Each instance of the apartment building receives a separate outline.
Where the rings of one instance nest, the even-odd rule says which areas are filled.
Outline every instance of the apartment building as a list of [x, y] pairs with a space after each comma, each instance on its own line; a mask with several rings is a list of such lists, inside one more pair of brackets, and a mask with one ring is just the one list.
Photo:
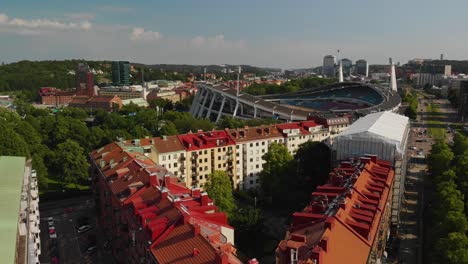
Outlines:
[[187, 167], [186, 172], [187, 178], [186, 182], [188, 186], [204, 187], [204, 186], [208, 180], [208, 175], [217, 170], [226, 171], [232, 180], [233, 188], [237, 188], [242, 179], [235, 177], [236, 167], [234, 160], [236, 156], [236, 150], [235, 143], [226, 131], [214, 131], [207, 132], [199, 131], [195, 133], [182, 134], [177, 136], [184, 147], [186, 151], [187, 163]]
[[282, 134], [284, 138], [284, 143], [291, 155], [295, 154], [300, 145], [308, 141], [324, 141], [328, 139], [330, 134], [328, 130], [323, 127], [323, 126], [318, 124], [313, 121], [302, 121], [304, 122], [299, 122], [280, 124], [275, 125]]
[[263, 165], [265, 162], [263, 159], [263, 155], [268, 152], [268, 147], [272, 142], [283, 143], [284, 139], [283, 136], [275, 126], [269, 125], [270, 126], [247, 127], [236, 129], [226, 129], [226, 131], [236, 144], [236, 179], [240, 179], [238, 188], [243, 189], [254, 189], [258, 187], [260, 183], [259, 174], [263, 169]]
[[235, 255], [234, 240], [234, 228], [228, 225], [226, 214], [219, 211], [207, 194], [196, 188], [189, 189], [164, 167], [156, 164], [149, 158], [140, 152], [141, 147], [124, 147], [114, 142], [90, 153], [92, 187], [98, 212], [98, 223], [110, 243], [110, 248], [118, 263], [145, 263], [149, 264], [178, 263], [190, 263], [241, 264]]
[[328, 129], [329, 133], [329, 137], [327, 138], [327, 142], [331, 145], [333, 142], [335, 137], [340, 133], [346, 130], [351, 124], [351, 117], [349, 116], [323, 115], [319, 116], [315, 116], [310, 118], [310, 120], [315, 122], [318, 124], [323, 126], [323, 128]]
[[327, 184], [317, 187], [316, 191], [312, 193], [311, 201], [301, 212], [297, 212], [292, 215], [292, 223], [284, 239], [279, 244], [276, 250], [276, 263], [281, 264], [308, 263], [324, 264], [345, 263], [365, 263], [372, 264], [385, 262], [384, 252], [390, 225], [391, 213], [392, 191], [395, 171], [390, 162], [381, 160], [374, 155], [368, 155], [364, 157], [344, 162], [330, 173], [330, 178]]

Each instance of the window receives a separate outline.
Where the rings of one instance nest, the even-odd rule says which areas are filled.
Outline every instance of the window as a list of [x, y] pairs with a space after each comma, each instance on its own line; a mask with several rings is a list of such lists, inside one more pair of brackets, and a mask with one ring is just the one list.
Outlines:
[[250, 184], [252, 185], [253, 184], [253, 180], [250, 180]]
[[258, 163], [256, 166], [257, 170], [259, 167]]
[[203, 167], [199, 167], [199, 171], [202, 171], [203, 169]]
[[232, 150], [232, 147], [228, 147], [228, 150]]
[[237, 159], [236, 164], [240, 164], [240, 161], [238, 160]]
[[240, 153], [236, 153], [236, 156], [239, 157], [240, 155]]
[[252, 177], [253, 177], [253, 173], [250, 173], [249, 176]]
[[260, 143], [256, 142], [256, 146], [259, 146], [259, 144]]
[[264, 140], [262, 143], [262, 146], [266, 145], [265, 144]]
[[253, 162], [253, 158], [250, 158], [250, 162]]
[[265, 149], [262, 149], [262, 153], [265, 153]]
[[162, 157], [162, 161], [165, 161], [166, 160], [166, 156], [164, 154]]
[[178, 164], [176, 163], [173, 164], [174, 168], [177, 168]]
[[223, 151], [226, 151], [226, 147], [223, 147]]
[[173, 157], [175, 159], [177, 159], [178, 155], [179, 154], [174, 154]]
[[203, 161], [203, 159], [199, 159], [199, 163], [202, 163]]
[[203, 175], [199, 176], [200, 181], [202, 178], [203, 180]]
[[236, 179], [240, 179], [240, 176], [238, 175], [237, 174]]
[[206, 165], [205, 167], [205, 171], [208, 171], [208, 167]]
[[221, 167], [221, 164], [218, 164], [218, 169], [222, 168]]
[[208, 161], [206, 157], [204, 160], [206, 163]]
[[238, 145], [236, 145], [236, 149], [239, 149], [240, 146]]
[[198, 154], [201, 155], [202, 155], [202, 151], [199, 151]]
[[169, 162], [168, 167], [169, 168], [171, 168], [171, 164]]
[[250, 143], [250, 147], [253, 147], [253, 143]]
[[207, 150], [205, 150], [204, 152], [205, 156], [207, 154]]
[[218, 155], [218, 161], [221, 160], [221, 156]]

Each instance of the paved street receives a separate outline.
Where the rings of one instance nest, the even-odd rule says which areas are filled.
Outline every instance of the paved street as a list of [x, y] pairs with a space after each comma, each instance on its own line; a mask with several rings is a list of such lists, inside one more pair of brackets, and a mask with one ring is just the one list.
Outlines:
[[[409, 162], [405, 185], [406, 189], [404, 197], [405, 197], [401, 211], [401, 223], [398, 231], [400, 240], [399, 247], [399, 254], [398, 263], [424, 263], [423, 257], [424, 247], [423, 243], [424, 239], [424, 219], [425, 195], [429, 195], [425, 191], [425, 184], [431, 184], [426, 177], [427, 165]], [[422, 155], [428, 156], [433, 140], [429, 135], [428, 127], [435, 126], [447, 129], [447, 124], [451, 124], [456, 121], [455, 110], [451, 108], [447, 100], [435, 100], [421, 99], [418, 108], [418, 113], [417, 120], [412, 123], [412, 128], [408, 145], [410, 147], [415, 147], [415, 150], [408, 150], [408, 157], [417, 154], [418, 151], [422, 151]], [[436, 118], [444, 124], [428, 124], [429, 117], [427, 111], [427, 104], [432, 103], [438, 106], [439, 112]], [[447, 139], [449, 142], [452, 137], [452, 133], [446, 133]]]
[[[51, 203], [41, 204], [41, 236], [42, 248], [41, 263], [52, 263], [52, 256], [58, 254], [59, 263], [112, 263], [111, 257], [104, 253], [102, 245], [104, 241], [96, 228], [94, 204], [90, 196], [73, 199], [69, 199]], [[48, 217], [53, 217], [57, 238], [52, 240], [49, 236], [48, 225], [47, 221]], [[77, 227], [85, 224], [92, 226], [91, 230], [78, 235]], [[99, 250], [90, 254], [85, 251], [91, 246], [97, 246]], [[56, 250], [52, 249], [56, 246]]]

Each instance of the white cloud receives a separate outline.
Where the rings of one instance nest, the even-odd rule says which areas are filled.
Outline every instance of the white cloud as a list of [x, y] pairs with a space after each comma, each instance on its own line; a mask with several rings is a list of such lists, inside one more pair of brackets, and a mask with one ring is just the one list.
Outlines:
[[224, 35], [220, 34], [218, 35], [208, 37], [198, 36], [197, 36], [191, 39], [190, 42], [191, 45], [199, 48], [205, 46], [205, 47], [214, 48], [245, 48], [246, 44], [245, 40], [233, 41], [226, 40]]
[[147, 31], [143, 28], [139, 27], [135, 27], [132, 31], [129, 36], [131, 40], [143, 40], [147, 41], [152, 40], [158, 40], [162, 38], [163, 36], [161, 33], [153, 31]]
[[92, 24], [88, 21], [76, 22], [65, 22], [57, 20], [49, 19], [29, 19], [31, 20], [20, 18], [9, 18], [6, 14], [0, 13], [0, 28], [11, 33], [26, 34], [32, 30], [44, 30], [48, 31], [61, 30], [89, 30], [92, 28]]

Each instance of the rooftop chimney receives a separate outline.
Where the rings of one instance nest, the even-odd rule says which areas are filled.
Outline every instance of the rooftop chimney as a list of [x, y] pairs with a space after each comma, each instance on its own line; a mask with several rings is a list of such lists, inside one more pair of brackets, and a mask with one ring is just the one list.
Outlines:
[[168, 197], [168, 189], [165, 187], [163, 187], [161, 191], [162, 199], [167, 199]]
[[193, 225], [194, 231], [194, 236], [196, 236], [200, 234], [201, 230], [201, 228], [199, 224], [195, 224]]
[[208, 204], [209, 196], [208, 198], [208, 193], [206, 192], [202, 192], [201, 195], [201, 206], [207, 206]]
[[192, 197], [200, 197], [200, 193], [201, 193], [200, 189], [196, 187], [193, 187], [191, 190]]

